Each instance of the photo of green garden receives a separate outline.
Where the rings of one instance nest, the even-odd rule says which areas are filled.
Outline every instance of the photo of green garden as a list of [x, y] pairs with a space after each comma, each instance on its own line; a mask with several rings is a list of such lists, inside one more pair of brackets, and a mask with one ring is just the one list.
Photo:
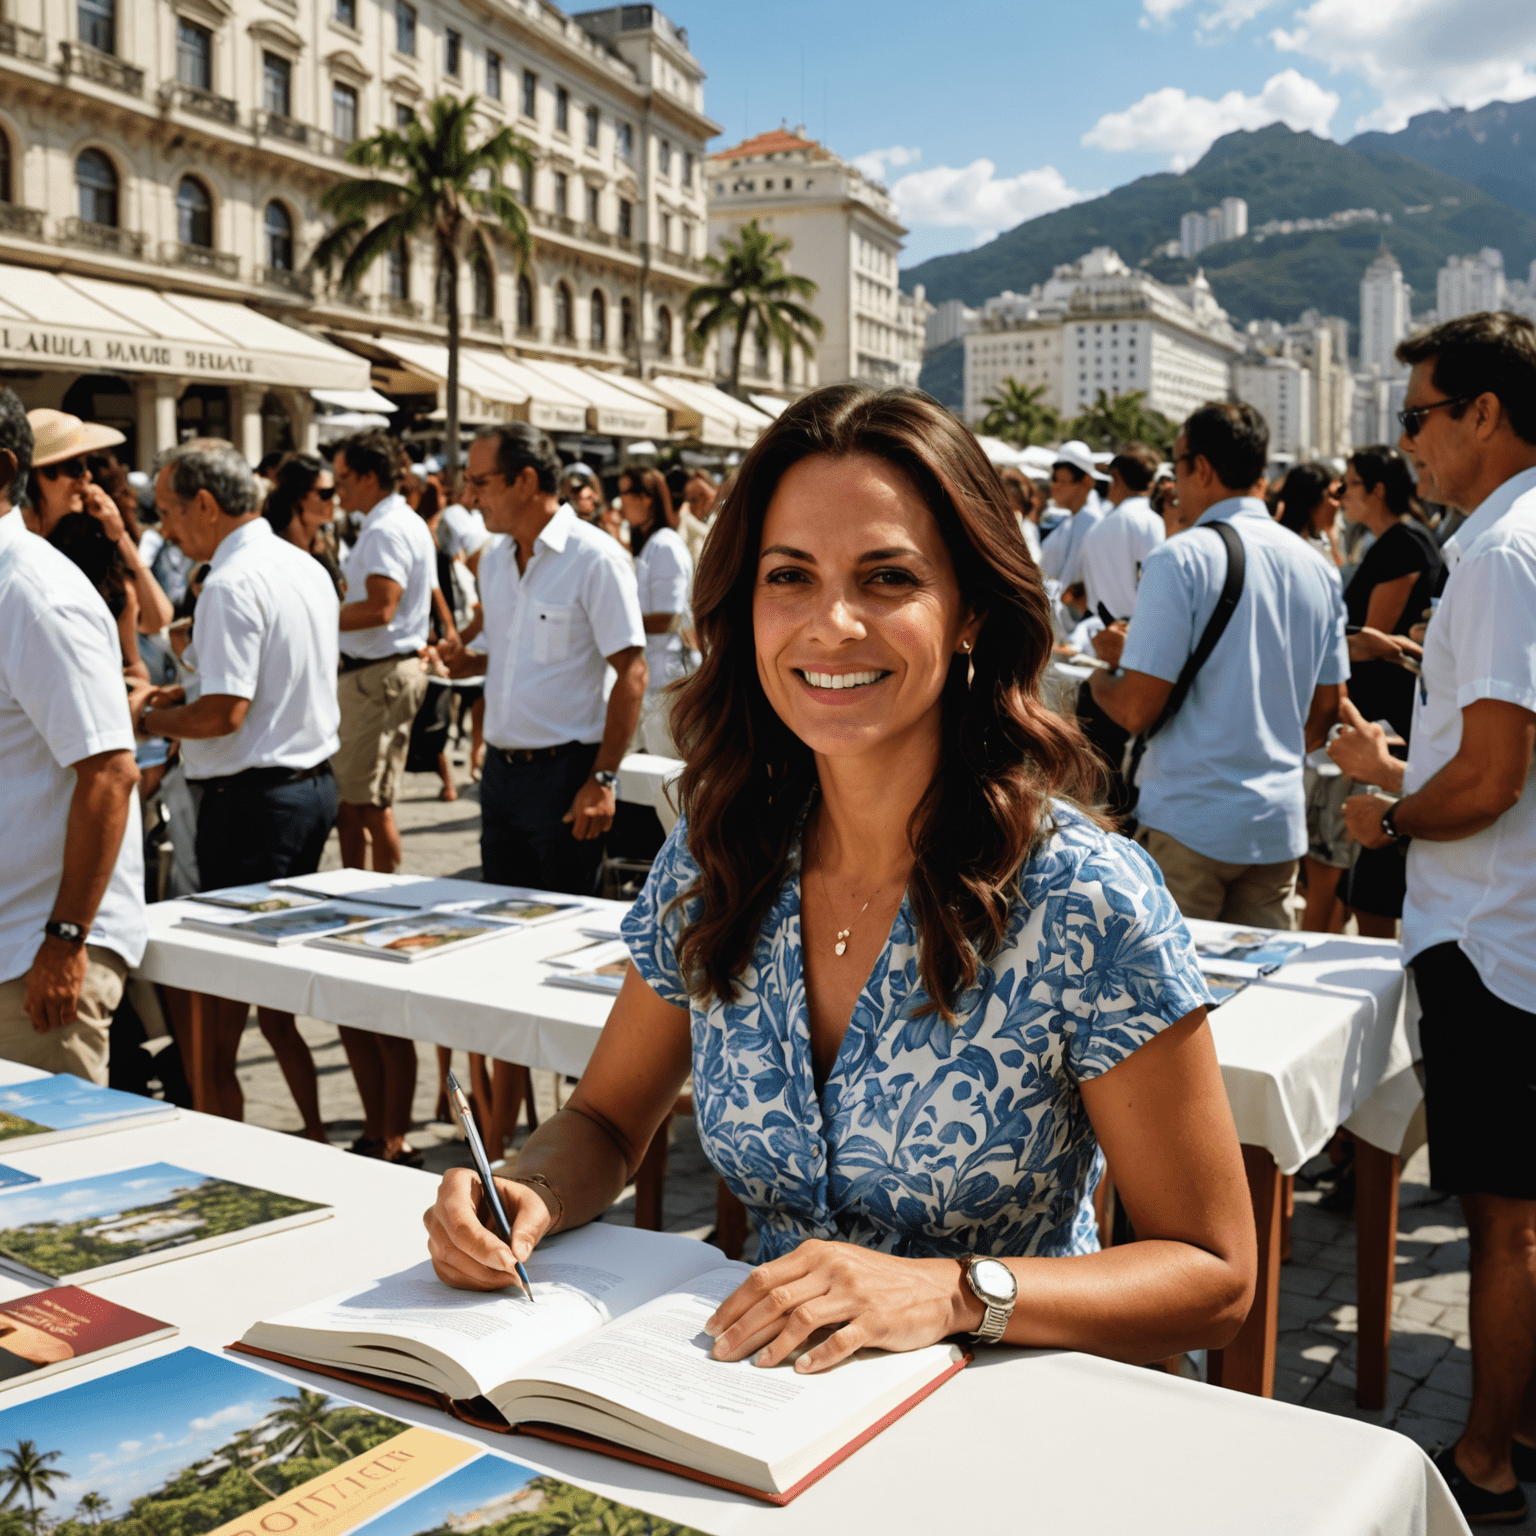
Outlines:
[[0, 1257], [56, 1280], [158, 1252], [239, 1232], [273, 1221], [323, 1208], [317, 1204], [162, 1163], [63, 1183], [41, 1185], [0, 1197]]

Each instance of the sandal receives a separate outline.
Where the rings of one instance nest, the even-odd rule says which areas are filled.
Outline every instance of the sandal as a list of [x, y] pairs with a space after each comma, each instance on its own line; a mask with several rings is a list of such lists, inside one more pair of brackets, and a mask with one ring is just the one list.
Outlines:
[[386, 1157], [382, 1159], [393, 1165], [419, 1169], [424, 1168], [424, 1154], [420, 1151], [404, 1145], [394, 1157]]
[[1505, 1492], [1494, 1492], [1474, 1483], [1461, 1469], [1455, 1458], [1454, 1444], [1439, 1451], [1432, 1458], [1468, 1524], [1516, 1524], [1524, 1521], [1528, 1512], [1526, 1497], [1519, 1485]]
[[384, 1150], [385, 1144], [382, 1138], [369, 1138], [359, 1135], [347, 1149], [349, 1153], [369, 1158], [380, 1159], [384, 1158]]

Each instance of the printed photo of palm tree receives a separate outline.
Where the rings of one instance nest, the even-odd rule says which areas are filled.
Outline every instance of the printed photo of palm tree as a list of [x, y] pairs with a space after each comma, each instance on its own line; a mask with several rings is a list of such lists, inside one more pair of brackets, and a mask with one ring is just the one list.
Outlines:
[[408, 1427], [397, 1420], [200, 1350], [186, 1349], [0, 1412], [0, 1536], [199, 1536], [278, 1498], [285, 1492], [390, 1440]]

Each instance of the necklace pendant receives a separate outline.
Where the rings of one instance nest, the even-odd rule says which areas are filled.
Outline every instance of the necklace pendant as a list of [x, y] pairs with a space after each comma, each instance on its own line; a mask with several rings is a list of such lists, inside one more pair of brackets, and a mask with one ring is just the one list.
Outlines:
[[835, 954], [840, 957], [845, 954], [847, 946], [847, 938], [852, 930], [840, 930], [837, 935], [837, 940], [834, 947]]

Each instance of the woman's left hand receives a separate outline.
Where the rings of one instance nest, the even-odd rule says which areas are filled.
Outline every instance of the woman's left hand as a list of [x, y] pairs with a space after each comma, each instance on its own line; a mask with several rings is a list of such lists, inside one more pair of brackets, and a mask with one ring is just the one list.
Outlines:
[[83, 493], [84, 510], [97, 519], [109, 539], [116, 544], [121, 544], [126, 532], [126, 526], [120, 510], [101, 487], [92, 483], [85, 487]]
[[704, 1327], [715, 1340], [713, 1353], [716, 1359], [735, 1361], [756, 1353], [755, 1365], [768, 1367], [780, 1364], [818, 1329], [837, 1330], [797, 1359], [793, 1368], [802, 1373], [826, 1370], [864, 1347], [906, 1352], [980, 1326], [984, 1309], [967, 1287], [957, 1260], [902, 1258], [841, 1242], [808, 1240], [786, 1256], [757, 1268], [717, 1310]]

